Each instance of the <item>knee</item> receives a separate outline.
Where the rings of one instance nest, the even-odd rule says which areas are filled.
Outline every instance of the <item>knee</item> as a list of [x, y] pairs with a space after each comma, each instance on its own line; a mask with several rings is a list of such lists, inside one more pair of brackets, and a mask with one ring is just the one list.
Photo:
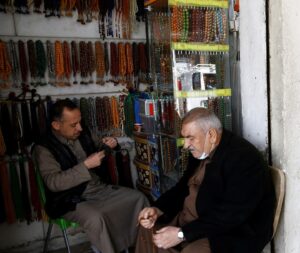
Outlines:
[[104, 218], [98, 213], [92, 212], [90, 213], [86, 213], [86, 215], [83, 221], [83, 223], [82, 225], [84, 229], [89, 230], [96, 230], [101, 229], [104, 225]]

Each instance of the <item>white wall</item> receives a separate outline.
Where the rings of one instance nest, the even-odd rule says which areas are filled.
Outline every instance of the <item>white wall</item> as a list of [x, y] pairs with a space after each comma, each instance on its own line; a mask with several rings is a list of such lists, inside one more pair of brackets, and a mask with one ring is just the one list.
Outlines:
[[300, 22], [299, 2], [296, 0], [280, 0], [278, 1], [270, 1], [270, 49], [271, 99], [271, 143], [273, 163], [278, 167], [286, 171], [286, 177], [287, 181], [286, 188], [286, 194], [282, 219], [276, 239], [275, 243], [276, 247], [276, 252], [285, 253], [300, 253], [300, 248], [299, 238], [300, 232], [300, 218], [299, 214], [300, 204], [299, 194], [300, 190], [300, 157], [299, 153], [300, 147], [300, 102], [300, 64], [299, 60], [300, 54], [300, 31], [298, 26]]
[[[265, 0], [254, 0], [250, 1], [242, 0], [240, 2], [240, 90], [242, 113], [241, 117], [242, 125], [242, 135], [253, 144], [262, 152], [267, 156], [269, 151], [268, 148], [269, 143], [268, 134], [268, 109], [267, 86], [267, 63], [266, 40], [266, 23]], [[270, 243], [265, 248], [263, 252], [270, 252]]]
[[[86, 25], [82, 25], [76, 22], [77, 14], [72, 18], [61, 17], [60, 19], [55, 17], [45, 19], [43, 15], [36, 14], [24, 15], [17, 14], [13, 15], [0, 13], [0, 39], [7, 41], [10, 39], [27, 41], [27, 39], [46, 41], [48, 39], [52, 41], [59, 40], [65, 40], [69, 41], [74, 40], [82, 40], [89, 41], [100, 40], [98, 29], [98, 23], [95, 21]], [[40, 248], [47, 228], [46, 223], [38, 222], [34, 222], [28, 225], [25, 222], [11, 225], [5, 224], [0, 225], [0, 250], [23, 245], [23, 251], [30, 250], [27, 252], [37, 252], [35, 248]], [[101, 87], [95, 84], [83, 85], [79, 85], [69, 87], [57, 88], [51, 86], [39, 87], [36, 89], [40, 95], [70, 96], [98, 95], [117, 92], [124, 89], [124, 85], [116, 85], [109, 83]], [[145, 41], [145, 23], [137, 23], [132, 34], [133, 41]], [[70, 237], [72, 244], [78, 243], [82, 241], [86, 240], [86, 236], [80, 233]], [[48, 248], [54, 248], [61, 247], [64, 243], [60, 238], [50, 244]], [[53, 235], [56, 236], [62, 235], [59, 229], [54, 229]], [[122, 139], [126, 146], [130, 145], [130, 140]], [[4, 96], [9, 91], [0, 91], [0, 96]], [[136, 172], [133, 170], [133, 177], [136, 178]], [[8, 251], [13, 253], [13, 248]], [[34, 250], [30, 249], [35, 246]], [[133, 147], [132, 142], [130, 147]]]
[[[24, 41], [31, 39], [35, 41], [39, 39], [43, 42], [47, 40], [54, 42], [55, 40], [78, 41], [82, 40], [89, 41], [101, 40], [98, 30], [98, 22], [95, 21], [82, 25], [76, 21], [77, 17], [76, 13], [72, 18], [64, 17], [58, 18], [56, 17], [46, 18], [42, 15], [33, 13], [28, 15], [13, 14], [15, 15], [0, 13], [0, 39], [7, 41], [10, 39], [16, 40], [20, 39]], [[93, 84], [87, 85], [75, 85], [68, 87], [55, 88], [49, 85], [37, 88], [39, 95], [61, 95], [92, 94], [96, 94], [110, 92], [117, 92], [121, 91], [125, 88], [122, 84], [116, 85], [112, 83], [108, 83], [103, 86]], [[133, 28], [132, 33], [132, 41], [145, 41], [145, 24], [136, 22], [136, 24]], [[0, 91], [1, 96], [6, 95], [5, 91]], [[108, 41], [121, 41], [114, 39], [109, 39]]]
[[243, 131], [243, 136], [258, 147], [259, 150], [265, 152], [268, 145], [268, 119], [267, 115], [268, 111], [267, 104], [267, 87], [266, 64], [266, 51], [265, 2], [264, 0], [254, 0], [250, 1], [242, 0], [240, 2], [240, 60], [241, 82], [242, 125]]
[[275, 253], [300, 253], [299, 237], [300, 233], [300, 221], [299, 214], [300, 202], [299, 198], [300, 186], [300, 157], [299, 153], [300, 147], [300, 80], [300, 64], [299, 60], [300, 54], [300, 31], [298, 27], [300, 20], [299, 2], [295, 0], [289, 0], [269, 1], [269, 19], [270, 37], [268, 42], [270, 47], [270, 110], [271, 138], [267, 141], [267, 129], [266, 72], [266, 65], [265, 44], [266, 40], [265, 31], [265, 0], [256, 0], [252, 1], [240, 0], [241, 18], [241, 80], [244, 136], [261, 148], [266, 147], [269, 140], [271, 147], [271, 154], [273, 165], [286, 171], [286, 195], [281, 218], [275, 239]]

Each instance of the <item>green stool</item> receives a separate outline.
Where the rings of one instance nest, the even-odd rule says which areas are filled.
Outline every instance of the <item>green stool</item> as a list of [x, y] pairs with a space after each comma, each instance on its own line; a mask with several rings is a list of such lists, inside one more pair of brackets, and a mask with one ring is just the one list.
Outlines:
[[[48, 221], [50, 223], [49, 224], [46, 237], [44, 246], [43, 253], [47, 252], [48, 243], [51, 235], [52, 229], [54, 224], [58, 225], [62, 231], [67, 251], [69, 253], [71, 252], [70, 248], [67, 234], [66, 229], [70, 227], [78, 227], [78, 224], [74, 222], [69, 221], [63, 218], [51, 219], [50, 217]], [[37, 166], [36, 166], [35, 170], [36, 180], [38, 188], [41, 201], [44, 206], [46, 199], [44, 187], [44, 183], [40, 174], [39, 170]]]

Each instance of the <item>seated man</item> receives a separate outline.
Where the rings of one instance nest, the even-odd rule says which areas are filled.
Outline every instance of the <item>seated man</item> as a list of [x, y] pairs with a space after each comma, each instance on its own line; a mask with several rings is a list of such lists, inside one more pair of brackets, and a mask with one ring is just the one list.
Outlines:
[[[136, 222], [139, 212], [149, 203], [144, 195], [136, 190], [105, 184], [97, 174], [104, 174], [100, 171], [104, 169], [100, 167], [105, 156], [105, 151], [98, 151], [88, 132], [83, 130], [81, 123], [81, 115], [80, 111], [72, 101], [67, 100], [60, 100], [54, 104], [50, 111], [51, 127], [51, 131], [34, 147], [34, 155], [45, 185], [46, 199], [45, 209], [48, 215], [52, 218], [63, 217], [69, 220], [79, 223], [81, 227], [85, 230], [93, 246], [103, 253], [117, 253], [125, 249], [134, 244], [137, 233]], [[118, 145], [116, 139], [109, 137], [105, 137], [102, 141], [107, 147], [114, 148]]]
[[198, 253], [260, 253], [271, 238], [275, 196], [273, 186], [268, 168], [261, 155], [255, 147], [244, 139], [238, 137], [223, 128], [216, 115], [203, 108], [194, 108], [186, 114], [183, 119], [181, 133], [184, 139], [184, 148], [188, 149], [191, 154], [185, 174], [175, 186], [165, 193], [150, 207], [144, 208], [139, 215], [140, 229], [136, 247], [136, 253], [165, 252]]

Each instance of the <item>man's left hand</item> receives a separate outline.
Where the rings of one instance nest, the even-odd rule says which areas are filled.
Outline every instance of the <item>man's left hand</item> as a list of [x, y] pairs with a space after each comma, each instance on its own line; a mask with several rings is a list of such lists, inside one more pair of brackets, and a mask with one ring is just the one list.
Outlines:
[[155, 245], [159, 248], [167, 249], [171, 247], [175, 246], [182, 242], [182, 240], [178, 238], [178, 233], [180, 229], [179, 227], [170, 226], [166, 226], [156, 231], [156, 232], [153, 236], [153, 241]]
[[104, 144], [106, 144], [108, 146], [113, 149], [117, 146], [118, 142], [117, 142], [116, 138], [110, 137], [104, 137], [102, 140]]

